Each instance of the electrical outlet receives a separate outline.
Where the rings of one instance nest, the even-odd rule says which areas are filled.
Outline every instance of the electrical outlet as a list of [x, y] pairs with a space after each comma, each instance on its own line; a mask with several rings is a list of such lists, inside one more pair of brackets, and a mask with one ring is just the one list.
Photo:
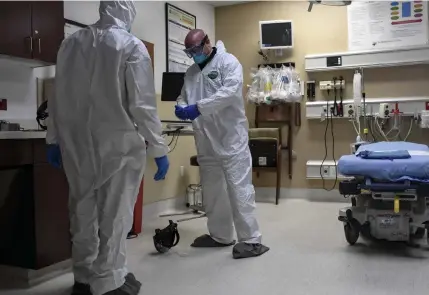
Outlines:
[[327, 110], [326, 106], [324, 106], [321, 113], [321, 122], [323, 122], [326, 118], [327, 114]]
[[333, 89], [333, 82], [331, 81], [320, 81], [319, 84], [319, 89], [322, 90], [329, 90]]
[[330, 166], [323, 166], [322, 169], [322, 176], [325, 178], [330, 177]]
[[355, 113], [355, 109], [353, 104], [348, 104], [344, 106], [344, 111], [346, 116], [350, 118], [354, 118], [356, 114]]
[[379, 112], [378, 114], [380, 118], [385, 118], [389, 117], [390, 111], [389, 104], [387, 103], [380, 103], [379, 108]]
[[339, 81], [341, 80], [335, 80], [335, 84], [334, 81], [321, 81], [319, 82], [319, 86], [320, 90], [333, 90], [334, 88], [337, 89], [345, 89], [345, 80]]

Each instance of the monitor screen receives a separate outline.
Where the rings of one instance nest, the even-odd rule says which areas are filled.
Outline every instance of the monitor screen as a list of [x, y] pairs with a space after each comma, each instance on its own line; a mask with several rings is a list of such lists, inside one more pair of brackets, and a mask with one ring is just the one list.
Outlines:
[[162, 84], [161, 101], [176, 101], [181, 92], [184, 83], [184, 79], [185, 73], [169, 72], [165, 72], [163, 73]]
[[261, 23], [261, 48], [282, 47], [292, 47], [292, 24], [289, 20], [284, 22]]

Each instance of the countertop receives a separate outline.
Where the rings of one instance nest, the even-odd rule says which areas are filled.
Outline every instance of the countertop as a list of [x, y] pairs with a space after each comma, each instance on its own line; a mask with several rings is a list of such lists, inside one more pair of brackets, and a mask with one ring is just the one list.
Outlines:
[[9, 139], [42, 139], [46, 138], [46, 132], [44, 131], [0, 131], [0, 140]]

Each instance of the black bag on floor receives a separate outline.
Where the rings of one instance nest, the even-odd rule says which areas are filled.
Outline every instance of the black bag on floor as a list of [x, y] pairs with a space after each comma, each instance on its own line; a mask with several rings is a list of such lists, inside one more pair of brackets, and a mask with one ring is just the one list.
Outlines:
[[169, 224], [166, 228], [162, 229], [157, 229], [155, 230], [155, 234], [153, 238], [154, 242], [154, 245], [156, 249], [159, 253], [164, 253], [169, 251], [169, 249], [175, 246], [179, 243], [180, 239], [180, 235], [179, 235], [177, 227], [177, 223], [175, 223], [171, 220], [169, 220]]

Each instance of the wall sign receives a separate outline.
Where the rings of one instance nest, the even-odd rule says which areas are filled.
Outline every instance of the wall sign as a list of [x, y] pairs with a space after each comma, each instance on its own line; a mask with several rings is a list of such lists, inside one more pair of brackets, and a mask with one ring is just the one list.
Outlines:
[[351, 5], [347, 7], [348, 17], [348, 50], [360, 50], [403, 47], [409, 46], [424, 45], [429, 43], [428, 10], [428, 1], [353, 1]]
[[183, 49], [185, 49], [184, 42], [185, 38], [189, 31], [196, 28], [196, 17], [193, 15], [168, 3], [165, 4], [166, 16], [166, 40], [167, 72], [185, 72], [193, 62], [184, 52]]

